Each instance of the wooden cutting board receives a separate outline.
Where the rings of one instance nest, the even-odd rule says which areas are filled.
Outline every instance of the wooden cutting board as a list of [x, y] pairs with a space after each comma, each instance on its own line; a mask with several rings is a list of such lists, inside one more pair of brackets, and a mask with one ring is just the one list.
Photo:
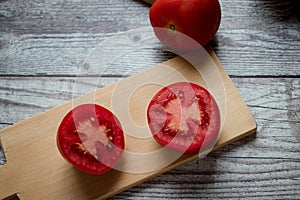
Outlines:
[[[180, 57], [177, 57], [155, 66], [145, 71], [121, 80], [117, 83], [98, 89], [94, 92], [40, 114], [2, 130], [0, 134], [1, 143], [5, 152], [7, 163], [0, 168], [0, 199], [16, 194], [22, 199], [102, 199], [107, 198], [185, 163], [198, 158], [198, 155], [190, 156], [182, 156], [177, 160], [169, 165], [157, 170], [140, 173], [125, 172], [113, 170], [103, 175], [91, 175], [81, 172], [73, 167], [61, 157], [56, 146], [56, 134], [58, 126], [65, 114], [72, 108], [73, 104], [88, 103], [92, 101], [112, 110], [112, 95], [120, 99], [129, 94], [130, 101], [123, 100], [128, 109], [132, 120], [136, 119], [138, 124], [145, 125], [145, 115], [146, 107], [154, 93], [159, 90], [162, 86], [152, 83], [172, 83], [178, 81], [178, 74], [188, 80], [207, 87], [205, 78], [195, 72], [195, 68], [188, 62]], [[257, 127], [255, 121], [235, 87], [221, 65], [213, 51], [209, 50], [210, 56], [216, 64], [221, 80], [215, 80], [210, 87], [214, 87], [215, 83], [221, 87], [220, 91], [214, 89], [214, 95], [219, 96], [218, 92], [224, 92], [225, 98], [222, 108], [224, 112], [223, 119], [224, 124], [218, 141], [214, 148], [214, 150], [254, 133]], [[133, 137], [126, 130], [126, 151], [151, 151], [161, 148], [152, 138], [141, 138]], [[159, 160], [134, 159], [129, 162], [144, 165], [150, 162], [159, 162]], [[209, 74], [211, 69], [204, 61], [205, 74]], [[121, 117], [122, 113], [117, 111], [116, 116]], [[138, 85], [145, 85], [142, 87], [135, 87]], [[121, 119], [121, 124], [125, 119]]]

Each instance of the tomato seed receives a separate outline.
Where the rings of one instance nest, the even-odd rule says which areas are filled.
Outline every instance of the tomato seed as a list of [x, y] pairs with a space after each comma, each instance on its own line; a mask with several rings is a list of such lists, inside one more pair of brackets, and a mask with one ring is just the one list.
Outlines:
[[71, 150], [78, 154], [83, 155], [85, 155], [87, 152], [84, 147], [83, 144], [82, 144], [78, 142], [70, 146]]
[[108, 143], [106, 146], [106, 148], [110, 153], [113, 149], [113, 145], [110, 144], [112, 143]]

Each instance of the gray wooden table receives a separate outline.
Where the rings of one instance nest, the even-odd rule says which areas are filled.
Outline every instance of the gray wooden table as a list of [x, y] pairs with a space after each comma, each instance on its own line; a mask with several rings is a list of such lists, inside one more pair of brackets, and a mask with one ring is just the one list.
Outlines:
[[[300, 13], [300, 5], [298, 0], [220, 0], [222, 11], [222, 22], [216, 37], [211, 45], [259, 124], [257, 134], [238, 141], [210, 154], [204, 158], [191, 162], [117, 195], [111, 199], [281, 199], [300, 199]], [[1, 0], [0, 5], [0, 123], [1, 129], [72, 99], [74, 94], [73, 87], [78, 70], [86, 56], [101, 42], [115, 34], [133, 29], [150, 26], [148, 17], [149, 5], [139, 0], [99, 0], [95, 1], [77, 0], [28, 1], [24, 0], [17, 1]], [[112, 83], [128, 72], [135, 56], [134, 65], [144, 66], [141, 70], [173, 56], [172, 54], [166, 54], [148, 49], [140, 53], [144, 56], [130, 55], [105, 74], [87, 73], [82, 75], [80, 84], [90, 88], [89, 80], [101, 76], [99, 87]], [[1, 165], [5, 160], [1, 154]], [[120, 64], [127, 67], [119, 68]]]

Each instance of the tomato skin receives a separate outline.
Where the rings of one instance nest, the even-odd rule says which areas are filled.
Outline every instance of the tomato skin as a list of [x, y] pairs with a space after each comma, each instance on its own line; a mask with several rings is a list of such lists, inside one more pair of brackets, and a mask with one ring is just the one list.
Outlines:
[[221, 8], [218, 0], [156, 0], [150, 9], [149, 16], [151, 24], [157, 37], [167, 46], [176, 51], [187, 51], [199, 48], [199, 45], [205, 46], [215, 35], [219, 27], [221, 20]]
[[[68, 112], [61, 122], [57, 134], [57, 147], [63, 158], [75, 167], [80, 170], [90, 174], [103, 174], [111, 170], [118, 162], [122, 157], [125, 146], [124, 134], [119, 120], [110, 111], [103, 107], [95, 104], [83, 104], [74, 108]], [[101, 144], [97, 137], [91, 136], [85, 135], [84, 130], [86, 124], [94, 130], [98, 130], [103, 127], [106, 127], [108, 131], [106, 137], [107, 137], [105, 141], [106, 145]], [[90, 150], [83, 147], [92, 143], [92, 148], [97, 153], [101, 154], [97, 160], [93, 154], [88, 151]], [[89, 136], [94, 141], [89, 143]], [[111, 149], [106, 148], [111, 146]], [[97, 136], [97, 134], [91, 133], [93, 134]]]
[[[212, 95], [204, 88], [193, 83], [185, 82], [177, 82], [163, 88], [157, 92], [150, 102], [147, 111], [148, 124], [154, 138], [161, 145], [185, 154], [195, 154], [206, 150], [210, 148], [215, 144], [218, 137], [220, 125], [220, 114], [218, 106]], [[190, 116], [197, 119], [190, 123], [185, 135], [180, 136], [180, 132], [182, 128], [182, 121], [186, 121], [190, 120]], [[182, 99], [178, 105], [173, 103], [177, 97], [171, 97], [179, 91], [182, 91]], [[200, 106], [195, 109], [191, 106], [190, 100], [196, 96], [198, 101], [194, 104]], [[180, 122], [180, 126], [174, 126], [171, 128], [170, 124], [174, 125], [174, 118], [178, 118]], [[188, 113], [188, 117], [182, 117], [183, 113]], [[170, 113], [170, 104], [174, 104], [173, 108]], [[170, 115], [173, 109], [178, 110], [173, 112], [174, 114]], [[183, 111], [185, 110], [190, 110], [187, 112]]]

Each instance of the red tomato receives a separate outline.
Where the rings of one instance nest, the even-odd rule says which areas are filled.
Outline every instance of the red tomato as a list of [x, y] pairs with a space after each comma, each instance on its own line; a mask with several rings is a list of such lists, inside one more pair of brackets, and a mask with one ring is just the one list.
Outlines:
[[218, 0], [156, 0], [150, 9], [149, 15], [151, 24], [154, 28], [154, 31], [156, 35], [164, 44], [172, 49], [181, 51], [192, 50], [201, 46], [199, 45], [205, 46], [215, 35], [219, 27], [221, 19], [221, 12], [220, 5]]
[[196, 84], [185, 82], [179, 82], [165, 87], [158, 92], [152, 99], [148, 107], [147, 113], [148, 123], [151, 131], [156, 141], [162, 145], [186, 154], [194, 154], [212, 147], [215, 143], [218, 136], [220, 124], [220, 113], [216, 102], [211, 94], [204, 88]]
[[59, 127], [57, 135], [57, 144], [60, 152], [65, 159], [77, 168], [85, 172], [92, 174], [102, 174], [108, 171], [118, 163], [123, 153], [125, 144], [123, 131], [117, 118], [108, 110], [96, 104], [84, 104], [76, 107], [67, 114], [62, 121]]

